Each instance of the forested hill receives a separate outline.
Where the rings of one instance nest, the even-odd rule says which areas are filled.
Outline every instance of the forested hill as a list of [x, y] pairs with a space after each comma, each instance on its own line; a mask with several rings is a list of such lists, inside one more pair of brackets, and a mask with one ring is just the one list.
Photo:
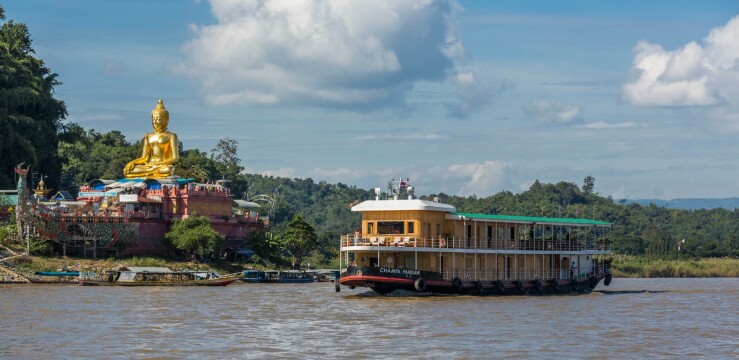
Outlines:
[[[644, 255], [659, 258], [739, 256], [739, 211], [721, 209], [689, 211], [663, 208], [652, 205], [642, 206], [637, 204], [623, 205], [592, 191], [593, 183], [583, 186], [588, 192], [572, 183], [542, 184], [536, 181], [529, 190], [519, 194], [503, 192], [483, 198], [454, 196], [441, 193], [420, 196], [428, 200], [438, 197], [441, 202], [454, 205], [459, 212], [556, 217], [586, 218], [604, 220], [613, 223], [614, 251], [623, 254]], [[319, 237], [325, 246], [334, 246], [340, 234], [350, 232], [360, 223], [359, 215], [350, 212], [350, 205], [374, 197], [370, 191], [342, 184], [316, 183], [310, 179], [292, 179], [268, 177], [257, 175], [246, 175], [246, 180], [249, 184], [249, 194], [277, 192], [276, 220], [278, 224], [283, 224], [295, 214], [300, 214], [315, 226], [319, 233]]]
[[648, 199], [643, 199], [625, 200], [625, 204], [636, 203], [640, 205], [647, 206], [654, 203], [656, 206], [674, 209], [690, 210], [711, 209], [721, 208], [731, 210], [739, 208], [739, 198], [724, 198], [720, 199], [700, 198], [679, 198], [670, 200]]
[[[502, 192], [486, 197], [463, 197], [444, 194], [427, 194], [420, 197], [429, 200], [438, 197], [441, 202], [453, 205], [461, 212], [534, 216], [583, 218], [604, 220], [613, 223], [613, 250], [623, 254], [644, 255], [661, 258], [722, 256], [739, 256], [739, 211], [722, 209], [704, 210], [679, 210], [651, 205], [625, 204], [599, 195], [595, 190], [595, 179], [587, 176], [582, 187], [572, 183], [543, 184], [537, 181], [528, 190], [518, 194]], [[268, 195], [276, 199], [273, 229], [278, 233], [297, 213], [316, 228], [322, 254], [329, 257], [336, 249], [339, 235], [352, 232], [360, 223], [359, 215], [350, 211], [350, 205], [375, 197], [370, 191], [341, 183], [333, 184], [305, 179], [292, 179], [244, 173], [238, 157], [238, 141], [226, 138], [220, 140], [210, 153], [195, 149], [180, 148], [182, 152], [176, 175], [197, 178], [200, 182], [228, 178], [235, 198], [250, 199], [258, 195]], [[60, 134], [58, 152], [62, 167], [61, 188], [74, 191], [74, 186], [96, 178], [115, 179], [121, 177], [123, 165], [136, 155], [141, 144], [130, 144], [119, 131], [100, 133], [82, 128], [74, 124], [68, 124]], [[269, 206], [264, 203], [263, 216], [269, 212]]]

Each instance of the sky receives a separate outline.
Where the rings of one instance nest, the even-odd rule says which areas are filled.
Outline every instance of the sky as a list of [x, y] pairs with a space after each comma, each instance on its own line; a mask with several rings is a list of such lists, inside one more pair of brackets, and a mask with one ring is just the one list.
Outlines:
[[583, 183], [585, 176], [595, 177], [595, 192], [618, 199], [725, 198], [739, 195], [739, 1], [500, 1], [392, 0], [352, 1], [252, 0], [194, 1], [2, 0], [7, 19], [28, 24], [36, 54], [63, 81], [54, 94], [67, 105], [67, 120], [101, 132], [119, 130], [133, 143], [151, 130], [150, 112], [161, 97], [170, 114], [169, 130], [177, 133], [185, 148], [211, 152], [218, 140], [227, 137], [239, 141], [238, 153], [246, 172], [347, 184], [369, 189], [383, 186], [391, 179], [408, 178], [419, 194], [442, 193], [483, 197], [502, 191], [523, 192], [535, 181]]

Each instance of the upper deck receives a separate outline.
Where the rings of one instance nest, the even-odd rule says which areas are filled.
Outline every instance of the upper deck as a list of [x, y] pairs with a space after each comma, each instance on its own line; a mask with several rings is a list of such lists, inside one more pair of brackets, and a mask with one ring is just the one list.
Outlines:
[[432, 252], [447, 251], [472, 251], [484, 253], [506, 253], [539, 252], [543, 253], [586, 252], [594, 254], [607, 254], [610, 250], [611, 238], [610, 234], [611, 224], [603, 221], [577, 218], [558, 218], [460, 213], [451, 205], [423, 200], [410, 199], [406, 200], [369, 200], [352, 207], [352, 211], [360, 212], [362, 216], [362, 226], [356, 233], [342, 236], [341, 243], [342, 250], [382, 249], [400, 251], [428, 251]]

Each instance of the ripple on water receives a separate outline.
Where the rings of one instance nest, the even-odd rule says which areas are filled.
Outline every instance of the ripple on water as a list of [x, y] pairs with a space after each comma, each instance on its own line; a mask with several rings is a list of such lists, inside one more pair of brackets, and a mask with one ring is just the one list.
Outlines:
[[739, 332], [736, 300], [739, 296], [739, 279], [615, 279], [611, 287], [599, 287], [593, 294], [574, 296], [512, 296], [502, 297], [444, 296], [398, 292], [385, 297], [363, 289], [335, 291], [331, 283], [284, 285], [259, 284], [235, 285], [217, 289], [189, 288], [96, 288], [53, 286], [0, 286], [0, 358], [161, 358], [166, 359], [199, 358], [359, 358], [480, 358], [482, 353], [497, 357], [566, 357], [577, 356], [634, 357], [736, 357]]

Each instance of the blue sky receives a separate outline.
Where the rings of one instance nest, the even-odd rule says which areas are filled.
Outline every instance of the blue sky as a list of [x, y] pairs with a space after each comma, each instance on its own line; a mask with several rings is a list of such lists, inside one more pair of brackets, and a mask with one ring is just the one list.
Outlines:
[[739, 2], [735, 1], [459, 1], [135, 1], [84, 1], [14, 0], [2, 2], [8, 19], [28, 24], [36, 53], [63, 81], [55, 95], [68, 106], [68, 120], [99, 131], [120, 130], [133, 142], [151, 130], [149, 114], [160, 97], [170, 112], [170, 130], [176, 132], [186, 147], [210, 151], [221, 137], [238, 139], [239, 153], [247, 172], [346, 183], [365, 188], [381, 187], [389, 178], [410, 178], [420, 194], [438, 193], [486, 196], [504, 190], [520, 193], [535, 181], [580, 183], [587, 174], [596, 177], [596, 192], [620, 198], [739, 197]]

